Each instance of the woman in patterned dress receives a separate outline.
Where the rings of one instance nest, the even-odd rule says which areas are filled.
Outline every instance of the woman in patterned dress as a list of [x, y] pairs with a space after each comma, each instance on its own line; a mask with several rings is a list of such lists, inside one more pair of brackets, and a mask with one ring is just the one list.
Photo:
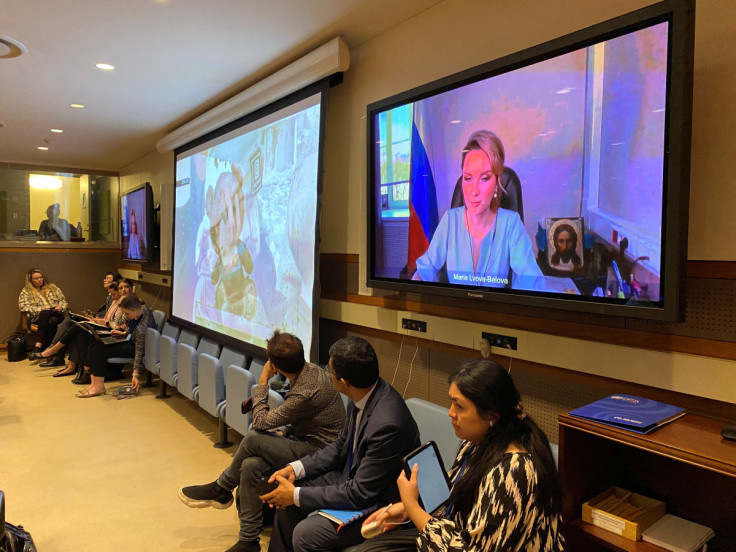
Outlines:
[[[370, 516], [365, 523], [376, 520], [383, 526], [384, 533], [362, 545], [361, 552], [416, 550], [423, 552], [499, 551], [510, 552], [557, 552], [564, 549], [561, 512], [561, 488], [547, 438], [522, 407], [519, 394], [509, 374], [499, 365], [487, 359], [467, 362], [450, 379], [450, 417], [455, 433], [463, 442], [449, 476], [452, 487], [449, 501], [430, 514], [419, 505], [416, 466], [408, 479], [403, 472], [397, 481], [402, 501]], [[415, 525], [395, 530], [409, 521]]]

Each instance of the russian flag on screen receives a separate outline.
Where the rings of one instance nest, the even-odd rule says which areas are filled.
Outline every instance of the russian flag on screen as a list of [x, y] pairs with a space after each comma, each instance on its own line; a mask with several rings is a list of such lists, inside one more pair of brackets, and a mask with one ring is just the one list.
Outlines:
[[410, 181], [408, 255], [407, 268], [411, 274], [416, 268], [416, 259], [426, 251], [439, 221], [438, 212], [436, 190], [429, 158], [427, 152], [431, 151], [429, 139], [428, 125], [426, 123], [422, 102], [414, 104], [414, 111], [412, 127]]

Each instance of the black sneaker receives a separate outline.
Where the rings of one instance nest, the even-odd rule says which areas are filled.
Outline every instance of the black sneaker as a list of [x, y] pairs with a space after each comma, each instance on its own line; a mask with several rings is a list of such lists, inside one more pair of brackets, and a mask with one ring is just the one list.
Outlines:
[[225, 552], [261, 552], [261, 549], [259, 539], [254, 541], [239, 541], [233, 546]]
[[216, 481], [208, 484], [184, 487], [180, 489], [178, 494], [181, 501], [186, 505], [192, 508], [198, 508], [213, 507], [217, 509], [225, 509], [231, 506], [233, 502], [233, 493], [219, 486]]

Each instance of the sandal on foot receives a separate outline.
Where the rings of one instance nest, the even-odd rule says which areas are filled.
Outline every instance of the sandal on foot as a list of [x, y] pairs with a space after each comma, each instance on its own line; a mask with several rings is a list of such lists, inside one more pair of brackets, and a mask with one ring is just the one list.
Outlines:
[[96, 393], [90, 393], [89, 390], [85, 390], [77, 394], [78, 399], [79, 398], [89, 398], [104, 395], [106, 395], [106, 388], [101, 391]]

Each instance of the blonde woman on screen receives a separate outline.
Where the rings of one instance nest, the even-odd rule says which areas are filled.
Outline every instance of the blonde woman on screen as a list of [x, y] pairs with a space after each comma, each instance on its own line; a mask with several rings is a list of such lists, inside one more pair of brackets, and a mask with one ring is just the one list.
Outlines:
[[447, 211], [443, 216], [424, 255], [418, 258], [414, 280], [439, 281], [444, 266], [449, 284], [522, 289], [544, 289], [544, 278], [535, 260], [531, 241], [517, 212], [500, 208], [501, 198], [506, 191], [501, 184], [505, 158], [504, 147], [499, 137], [486, 129], [472, 133], [462, 152], [462, 190], [464, 205]]

